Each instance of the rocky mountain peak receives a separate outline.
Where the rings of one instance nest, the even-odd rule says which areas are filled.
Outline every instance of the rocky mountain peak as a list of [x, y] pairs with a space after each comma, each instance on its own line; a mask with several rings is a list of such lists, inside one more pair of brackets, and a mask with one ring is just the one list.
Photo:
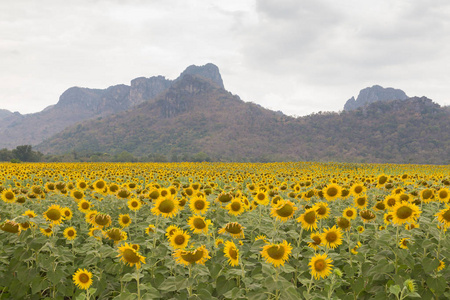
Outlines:
[[224, 86], [222, 78], [218, 67], [215, 65], [211, 63], [207, 63], [206, 65], [200, 66], [192, 65], [186, 68], [180, 75], [176, 80], [183, 78], [183, 76], [188, 74], [191, 75], [197, 75], [205, 78], [210, 80], [216, 84], [220, 87], [224, 89]]
[[404, 100], [408, 98], [404, 91], [399, 89], [389, 88], [384, 88], [378, 85], [373, 85], [375, 86], [365, 88], [360, 91], [356, 101], [354, 97], [352, 97], [345, 103], [344, 108], [345, 111], [353, 110], [366, 105], [379, 101]]

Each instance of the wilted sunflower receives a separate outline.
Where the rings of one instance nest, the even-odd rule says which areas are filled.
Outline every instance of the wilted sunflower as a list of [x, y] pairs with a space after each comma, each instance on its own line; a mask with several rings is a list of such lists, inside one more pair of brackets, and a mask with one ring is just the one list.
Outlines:
[[21, 230], [20, 224], [19, 224], [14, 221], [10, 220], [7, 220], [0, 224], [0, 230], [10, 233], [16, 233], [20, 234]]
[[410, 238], [402, 238], [399, 243], [399, 247], [403, 249], [408, 249], [409, 239]]
[[195, 216], [191, 216], [188, 220], [188, 224], [190, 225], [190, 229], [196, 234], [202, 233], [206, 234], [208, 233], [209, 225], [211, 225], [212, 224], [210, 220], [204, 220], [206, 219], [202, 216], [201, 216], [193, 215]]
[[173, 256], [178, 264], [182, 264], [187, 266], [193, 264], [204, 264], [207, 260], [211, 258], [208, 251], [204, 245], [201, 246], [192, 251], [187, 251], [180, 249], [176, 250], [173, 254]]
[[281, 243], [275, 244], [273, 243], [265, 245], [260, 253], [267, 263], [271, 263], [274, 267], [278, 267], [279, 265], [283, 265], [287, 261], [292, 250], [292, 246], [285, 240]]
[[64, 230], [63, 234], [66, 239], [70, 241], [70, 240], [74, 240], [76, 238], [77, 234], [77, 232], [74, 227], [69, 227]]
[[357, 212], [355, 208], [351, 207], [347, 207], [343, 212], [342, 216], [350, 220], [354, 220], [356, 218], [357, 214]]
[[369, 222], [375, 219], [376, 217], [376, 216], [371, 210], [365, 209], [367, 210], [361, 210], [359, 214], [360, 214], [360, 216], [364, 223], [365, 222]]
[[315, 233], [311, 233], [310, 238], [314, 241], [312, 242], [308, 242], [308, 246], [312, 248], [317, 251], [322, 243], [322, 235], [318, 232], [313, 232]]
[[338, 217], [336, 221], [338, 227], [341, 229], [345, 231], [349, 231], [351, 227], [351, 224], [349, 219], [342, 217]]
[[393, 216], [392, 221], [393, 224], [404, 225], [402, 224], [416, 222], [416, 221], [419, 216], [421, 212], [419, 208], [414, 204], [407, 202], [398, 202], [392, 209]]
[[306, 229], [307, 230], [313, 230], [317, 229], [317, 221], [316, 210], [313, 206], [312, 208], [306, 209], [306, 211], [297, 218], [297, 222], [301, 222], [302, 228]]
[[336, 228], [335, 224], [332, 228], [324, 229], [324, 231], [322, 234], [322, 244], [328, 247], [329, 248], [335, 248], [340, 245], [342, 244], [342, 233], [340, 228]]
[[141, 201], [135, 198], [131, 198], [127, 203], [128, 208], [133, 211], [137, 211], [140, 210], [141, 206], [142, 206]]
[[317, 219], [327, 219], [329, 215], [330, 211], [328, 204], [329, 203], [323, 202], [319, 202], [315, 204], [314, 204], [313, 208], [317, 211], [316, 212]]
[[84, 199], [85, 195], [84, 195], [83, 191], [77, 190], [72, 190], [70, 194], [72, 198], [74, 198], [75, 201], [78, 202], [82, 199]]
[[208, 209], [210, 204], [209, 203], [206, 199], [202, 197], [197, 197], [195, 196], [190, 199], [190, 204], [189, 206], [192, 213], [197, 214], [204, 214], [206, 213]]
[[61, 224], [62, 220], [63, 222], [64, 217], [61, 210], [61, 207], [58, 205], [52, 204], [43, 214], [46, 220], [52, 222], [52, 224], [56, 225]]
[[87, 290], [92, 284], [93, 282], [92, 277], [92, 273], [88, 271], [85, 269], [78, 269], [74, 275], [73, 276], [73, 280], [75, 284], [78, 288]]
[[328, 277], [331, 273], [331, 270], [333, 266], [332, 263], [333, 261], [329, 258], [328, 258], [327, 254], [315, 254], [311, 259], [308, 265], [309, 265], [311, 269], [311, 273], [314, 277], [316, 279], [324, 278]]
[[81, 212], [86, 213], [90, 211], [92, 207], [92, 203], [86, 200], [82, 199], [83, 200], [80, 200], [78, 204], [78, 208]]
[[9, 203], [14, 203], [16, 200], [15, 194], [12, 190], [8, 189], [4, 189], [1, 194], [1, 198], [4, 202]]
[[384, 211], [386, 209], [386, 205], [385, 205], [384, 201], [377, 201], [375, 205], [373, 207], [374, 210], [377, 211]]
[[244, 227], [237, 222], [232, 222], [228, 223], [222, 228], [218, 231], [219, 234], [223, 234], [227, 233], [231, 235], [232, 237], [237, 238], [245, 238], [244, 231]]
[[324, 188], [322, 189], [323, 195], [327, 201], [333, 201], [340, 197], [341, 195], [342, 188], [338, 185], [333, 183], [328, 185]]
[[294, 203], [288, 200], [284, 200], [280, 199], [277, 203], [277, 205], [271, 209], [271, 217], [275, 217], [277, 219], [281, 221], [286, 221], [292, 218], [297, 208], [294, 204]]
[[128, 227], [132, 222], [132, 220], [129, 214], [120, 214], [118, 220], [119, 223], [122, 228]]
[[441, 210], [437, 213], [435, 215], [438, 219], [439, 222], [443, 224], [445, 228], [446, 228], [450, 227], [450, 206], [447, 206], [447, 207]]
[[182, 230], [177, 230], [169, 237], [170, 245], [175, 249], [184, 249], [187, 247], [190, 237], [191, 236], [184, 231]]
[[111, 225], [112, 221], [110, 215], [103, 213], [98, 213], [91, 217], [91, 224], [94, 226], [101, 228], [107, 227]]
[[242, 214], [244, 211], [245, 210], [244, 205], [241, 201], [240, 198], [236, 198], [226, 205], [226, 209], [227, 209], [229, 214], [236, 216]]
[[129, 199], [127, 198], [131, 197], [132, 193], [125, 188], [123, 188], [121, 189], [116, 192], [116, 196], [120, 199]]
[[171, 218], [177, 214], [179, 209], [179, 201], [171, 196], [166, 196], [168, 197], [161, 197], [157, 199], [151, 211], [154, 215], [161, 215], [165, 218]]
[[224, 253], [225, 257], [229, 258], [228, 259], [228, 263], [232, 266], [237, 266], [239, 263], [239, 250], [236, 246], [233, 241], [227, 241], [225, 242]]
[[132, 267], [135, 265], [138, 270], [141, 266], [141, 263], [145, 263], [145, 257], [139, 254], [138, 251], [133, 248], [131, 244], [125, 243], [125, 244], [121, 246], [120, 245], [118, 249], [119, 255], [118, 253], [117, 257], [120, 257], [120, 261], [122, 261]]
[[114, 241], [114, 244], [120, 243], [119, 242], [127, 239], [127, 233], [124, 231], [118, 228], [113, 228], [105, 232], [106, 236], [110, 239]]

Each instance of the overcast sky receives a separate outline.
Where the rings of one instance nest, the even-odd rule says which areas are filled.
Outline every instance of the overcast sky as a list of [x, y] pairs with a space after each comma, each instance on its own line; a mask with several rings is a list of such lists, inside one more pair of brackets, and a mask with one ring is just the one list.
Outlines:
[[289, 115], [304, 115], [320, 111], [339, 111], [351, 96], [357, 96], [361, 89], [375, 84], [402, 89], [409, 96], [427, 96], [442, 105], [450, 105], [450, 0], [342, 0], [228, 0], [224, 1], [198, 0], [79, 0], [75, 1], [45, 0], [1, 0], [0, 5], [0, 108], [27, 113], [37, 112], [58, 101], [60, 95], [71, 86], [102, 88], [117, 84], [129, 84], [133, 78], [161, 75], [173, 80], [189, 65], [203, 65], [209, 62], [216, 64], [220, 69], [225, 88], [245, 101], [251, 101], [271, 109], [280, 110]]

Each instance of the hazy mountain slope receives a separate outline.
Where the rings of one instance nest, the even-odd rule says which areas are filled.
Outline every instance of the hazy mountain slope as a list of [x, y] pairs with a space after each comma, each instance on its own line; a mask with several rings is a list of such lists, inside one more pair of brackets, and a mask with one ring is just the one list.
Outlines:
[[356, 100], [352, 96], [345, 104], [343, 109], [347, 111], [356, 109], [370, 104], [376, 102], [381, 101], [400, 100], [404, 100], [408, 98], [404, 91], [399, 89], [389, 88], [384, 88], [378, 85], [373, 85], [375, 86], [365, 88], [360, 91], [358, 96]]

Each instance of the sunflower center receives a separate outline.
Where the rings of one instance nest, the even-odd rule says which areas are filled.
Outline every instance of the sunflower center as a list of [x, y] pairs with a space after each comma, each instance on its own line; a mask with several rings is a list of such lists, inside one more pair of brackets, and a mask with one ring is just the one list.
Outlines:
[[87, 274], [83, 273], [79, 275], [78, 279], [81, 283], [85, 283], [84, 284], [89, 282], [89, 276]]
[[231, 247], [228, 252], [229, 256], [233, 259], [236, 260], [238, 258], [238, 254], [235, 248], [233, 247]]
[[274, 245], [267, 249], [267, 254], [273, 259], [278, 260], [283, 258], [285, 253], [285, 248], [278, 245]]
[[68, 236], [71, 237], [75, 235], [75, 232], [73, 230], [69, 230], [67, 233]]
[[423, 199], [430, 199], [432, 195], [432, 191], [428, 189], [426, 189], [422, 194]]
[[406, 206], [401, 206], [396, 212], [397, 217], [400, 219], [406, 219], [410, 217], [413, 213], [413, 210], [410, 208]]
[[315, 236], [312, 238], [314, 242], [313, 244], [315, 245], [319, 245], [321, 242], [321, 238], [319, 236]]
[[378, 181], [380, 185], [381, 184], [385, 184], [388, 178], [386, 177], [388, 176], [381, 176]]
[[326, 192], [328, 196], [333, 197], [337, 195], [338, 193], [338, 189], [334, 187], [329, 187], [331, 188], [328, 188]]
[[206, 227], [206, 224], [202, 218], [196, 218], [193, 220], [193, 224], [196, 229], [202, 229]]
[[363, 197], [361, 197], [357, 199], [357, 201], [358, 205], [363, 206], [361, 205], [365, 205], [366, 201], [367, 200]]
[[138, 254], [132, 249], [125, 249], [123, 252], [123, 256], [124, 260], [128, 262], [129, 263], [136, 263], [140, 262], [140, 258]]
[[327, 207], [322, 206], [318, 206], [320, 207], [316, 210], [319, 215], [325, 215], [327, 211], [326, 208]]
[[241, 205], [239, 201], [236, 201], [232, 203], [231, 206], [231, 210], [234, 211], [239, 211], [241, 209]]
[[132, 207], [138, 207], [138, 202], [137, 201], [133, 201], [131, 204]]
[[317, 260], [314, 264], [314, 268], [317, 272], [321, 272], [322, 271], [326, 268], [326, 264], [324, 260], [322, 259]]
[[388, 206], [394, 206], [396, 204], [396, 200], [393, 198], [389, 198], [387, 201]]
[[289, 204], [285, 204], [284, 206], [277, 210], [276, 211], [277, 214], [282, 217], [288, 217], [292, 215], [294, 210], [292, 206]]
[[81, 204], [81, 208], [87, 210], [85, 209], [89, 209], [90, 205], [88, 204], [90, 203], [84, 202]]
[[447, 198], [448, 194], [448, 192], [444, 190], [443, 190], [439, 192], [439, 196], [442, 200], [443, 199]]
[[448, 222], [450, 222], [450, 209], [446, 209], [448, 210], [443, 214], [442, 213], [442, 218]]
[[201, 210], [204, 209], [205, 205], [205, 202], [202, 200], [197, 200], [194, 205], [197, 210]]
[[100, 181], [95, 184], [96, 188], [101, 189], [103, 189], [105, 186], [105, 182], [101, 181]]
[[346, 212], [346, 216], [351, 217], [353, 216], [353, 211], [351, 210], [347, 210]]
[[175, 237], [175, 244], [180, 245], [182, 245], [185, 241], [185, 237], [183, 235], [179, 235]]
[[259, 193], [257, 196], [257, 199], [261, 201], [263, 201], [265, 199], [265, 195], [263, 193]]
[[242, 232], [242, 228], [240, 224], [236, 224], [232, 223], [234, 224], [228, 224], [228, 226], [226, 226], [226, 231], [232, 234], [238, 234]]
[[356, 186], [354, 190], [356, 194], [357, 193], [358, 194], [362, 192], [363, 188], [360, 186]]
[[350, 225], [350, 223], [348, 219], [344, 218], [339, 218], [337, 224], [340, 228], [345, 229], [347, 229]]
[[56, 209], [49, 209], [51, 210], [47, 211], [47, 217], [51, 220], [56, 221], [61, 219], [61, 214], [60, 210]]
[[7, 191], [9, 192], [7, 192], [4, 194], [6, 199], [9, 200], [13, 200], [15, 195], [13, 192]]
[[377, 205], [376, 203], [375, 207], [380, 210], [384, 210], [385, 208], [385, 204], [382, 202], [377, 202]]
[[326, 240], [331, 243], [337, 240], [337, 234], [334, 232], [328, 232], [326, 236]]
[[316, 216], [314, 211], [311, 211], [307, 213], [304, 216], [304, 221], [309, 224], [312, 224], [316, 222]]
[[122, 223], [126, 224], [130, 222], [130, 218], [127, 216], [123, 216], [122, 219]]
[[201, 260], [203, 257], [204, 251], [198, 249], [193, 252], [190, 251], [186, 252], [182, 252], [181, 255], [180, 255], [183, 260], [190, 263], [191, 264], [195, 263], [197, 261]]
[[225, 203], [231, 201], [232, 198], [231, 197], [229, 194], [222, 194], [224, 195], [220, 195], [218, 199], [220, 202]]
[[163, 213], [170, 213], [175, 209], [175, 205], [173, 201], [169, 199], [166, 199], [161, 202], [159, 206], [159, 210]]
[[80, 191], [75, 191], [73, 194], [74, 198], [79, 199], [83, 198], [83, 193], [79, 192]]

